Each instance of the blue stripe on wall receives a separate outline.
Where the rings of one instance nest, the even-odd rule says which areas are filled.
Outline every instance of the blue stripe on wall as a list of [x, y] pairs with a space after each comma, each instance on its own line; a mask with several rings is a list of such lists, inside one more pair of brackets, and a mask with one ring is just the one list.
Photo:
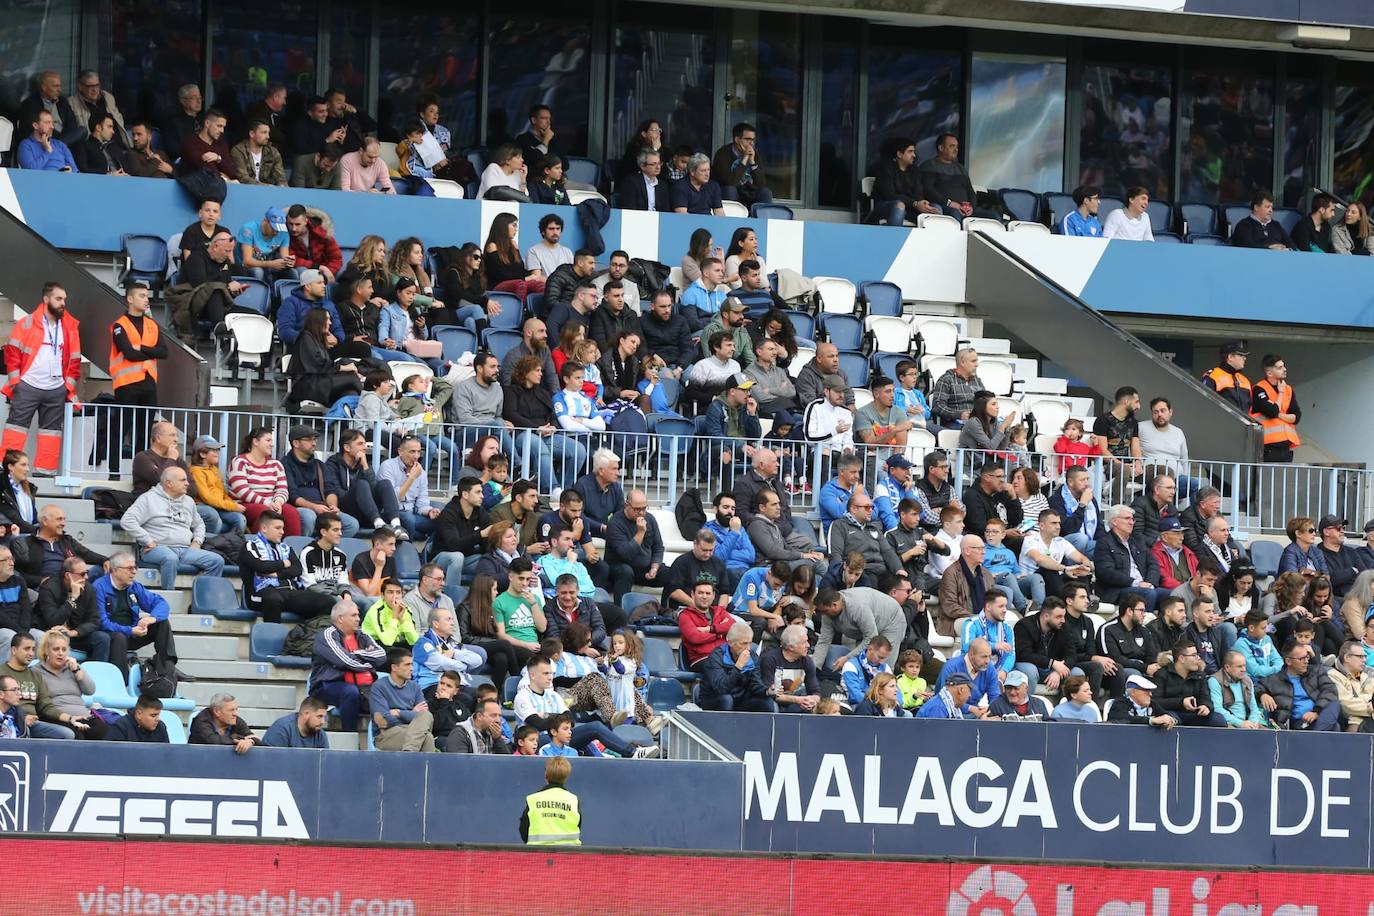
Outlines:
[[849, 279], [857, 285], [866, 280], [880, 281], [884, 279], [907, 239], [908, 233], [922, 230], [877, 226], [854, 225], [819, 222], [809, 222], [806, 229], [803, 268], [805, 276], [835, 276]]

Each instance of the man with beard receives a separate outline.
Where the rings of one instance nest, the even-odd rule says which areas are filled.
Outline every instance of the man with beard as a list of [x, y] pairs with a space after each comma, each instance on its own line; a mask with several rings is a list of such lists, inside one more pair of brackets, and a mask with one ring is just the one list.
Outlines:
[[640, 311], [640, 294], [638, 284], [627, 276], [629, 269], [629, 256], [625, 251], [617, 250], [610, 253], [607, 273], [597, 276], [592, 282], [603, 295], [606, 284], [611, 281], [621, 281], [624, 292], [624, 304], [633, 314], [638, 315]]
[[26, 449], [28, 428], [36, 415], [38, 419], [38, 440], [33, 474], [37, 476], [55, 476], [59, 464], [65, 402], [77, 400], [76, 385], [81, 363], [78, 320], [66, 312], [67, 291], [59, 284], [50, 280], [44, 285], [40, 305], [16, 324], [3, 351], [5, 368], [9, 378], [0, 391], [10, 402], [9, 414], [0, 443], [0, 452]]
[[152, 148], [152, 131], [147, 122], [139, 120], [130, 125], [130, 148], [124, 155], [123, 159], [125, 172], [131, 176], [149, 178], [171, 178], [174, 168], [162, 155]]
[[522, 342], [510, 350], [501, 362], [501, 381], [503, 385], [511, 385], [511, 373], [516, 363], [525, 356], [533, 356], [539, 360], [543, 369], [541, 385], [548, 391], [551, 398], [559, 393], [559, 377], [548, 348], [548, 332], [545, 323], [540, 319], [531, 317], [525, 321], [522, 327]]

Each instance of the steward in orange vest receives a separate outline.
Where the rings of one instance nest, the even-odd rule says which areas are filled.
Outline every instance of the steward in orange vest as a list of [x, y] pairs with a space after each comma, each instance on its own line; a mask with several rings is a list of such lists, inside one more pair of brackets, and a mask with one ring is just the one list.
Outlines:
[[1254, 386], [1252, 415], [1264, 428], [1263, 461], [1267, 463], [1292, 463], [1294, 452], [1301, 442], [1295, 427], [1301, 421], [1301, 411], [1291, 387], [1286, 382], [1286, 365], [1281, 357], [1271, 354], [1265, 356], [1262, 363], [1266, 378]]
[[33, 472], [40, 476], [54, 476], [58, 469], [66, 401], [77, 402], [76, 383], [80, 369], [79, 322], [66, 311], [67, 292], [60, 285], [50, 282], [44, 285], [42, 302], [31, 313], [17, 322], [2, 352], [8, 379], [0, 391], [10, 402], [10, 411], [0, 443], [0, 452], [26, 449], [28, 429], [36, 415], [38, 419], [38, 440]]
[[1245, 341], [1237, 340], [1224, 343], [1220, 349], [1220, 363], [1202, 377], [1203, 384], [1237, 407], [1241, 412], [1247, 414], [1251, 413], [1252, 385], [1242, 371], [1249, 353]]
[[141, 281], [133, 280], [126, 287], [126, 313], [114, 322], [110, 329], [111, 341], [108, 366], [115, 403], [136, 409], [113, 408], [109, 414], [110, 421], [106, 426], [108, 449], [108, 470], [115, 474], [126, 429], [132, 432], [134, 453], [149, 447], [149, 433], [157, 398], [158, 360], [168, 357], [168, 349], [158, 325], [149, 316], [149, 287]]

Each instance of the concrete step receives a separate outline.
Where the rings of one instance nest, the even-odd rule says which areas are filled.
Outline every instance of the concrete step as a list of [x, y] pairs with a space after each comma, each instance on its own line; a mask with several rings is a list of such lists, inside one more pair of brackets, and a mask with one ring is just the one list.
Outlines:
[[89, 548], [107, 556], [114, 551], [113, 530], [112, 526], [91, 520], [87, 521], [72, 521], [69, 517], [65, 527], [65, 532], [75, 538]]
[[260, 736], [262, 732], [283, 715], [295, 712], [295, 707], [290, 708], [262, 707], [246, 707], [240, 704], [239, 714]]
[[308, 675], [308, 669], [280, 668], [272, 664], [247, 661], [215, 661], [182, 659], [178, 666], [186, 673], [201, 679], [221, 681], [243, 681], [248, 682], [271, 681], [289, 683], [304, 683]]
[[210, 615], [201, 615], [174, 612], [170, 617], [173, 632], [179, 634], [230, 636], [246, 636], [250, 633], [251, 624], [244, 622], [225, 621]]
[[[304, 695], [303, 684], [261, 682], [256, 684], [238, 683], [227, 683], [217, 679], [178, 684], [178, 694], [192, 700], [199, 706], [206, 705], [214, 694], [223, 692], [235, 696], [241, 706], [263, 709], [296, 709]], [[183, 663], [183, 668], [190, 663]]]
[[151, 590], [167, 602], [170, 615], [184, 615], [189, 612], [191, 600], [191, 592], [187, 589], [164, 590], [155, 588]]
[[365, 740], [355, 732], [329, 731], [327, 733], [330, 749], [353, 750], [359, 750], [363, 749], [362, 745]]
[[182, 664], [193, 661], [218, 661], [235, 662], [248, 657], [248, 640], [247, 636], [227, 635], [183, 635], [176, 639], [177, 652]]
[[43, 505], [54, 505], [63, 510], [65, 514], [70, 532], [72, 522], [95, 522], [94, 501], [79, 498], [65, 497], [53, 497], [43, 500]]

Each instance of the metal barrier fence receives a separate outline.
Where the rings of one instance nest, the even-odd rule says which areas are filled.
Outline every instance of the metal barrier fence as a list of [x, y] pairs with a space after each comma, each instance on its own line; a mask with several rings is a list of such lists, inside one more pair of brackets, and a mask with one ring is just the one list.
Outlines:
[[[591, 470], [597, 449], [610, 449], [620, 460], [622, 487], [644, 489], [652, 505], [672, 507], [686, 488], [697, 488], [708, 507], [717, 491], [728, 491], [748, 468], [755, 447], [766, 446], [780, 457], [780, 475], [789, 486], [793, 516], [811, 515], [821, 487], [832, 476], [834, 457], [820, 444], [797, 441], [751, 443], [696, 435], [656, 432], [652, 418], [649, 432], [579, 434], [444, 423], [440, 434], [422, 436], [430, 491], [447, 496], [457, 481], [470, 450], [486, 436], [496, 436], [499, 449], [511, 459], [510, 479], [535, 479], [543, 495], [551, 495]], [[127, 478], [133, 465], [127, 456], [148, 446], [147, 430], [156, 419], [171, 422], [181, 431], [183, 455], [197, 436], [210, 435], [225, 445], [220, 457], [223, 472], [251, 430], [265, 427], [275, 432], [275, 454], [289, 451], [288, 430], [301, 423], [321, 432], [316, 450], [324, 456], [338, 451], [340, 434], [354, 427], [366, 432], [371, 446], [370, 466], [375, 468], [390, 455], [390, 444], [405, 430], [395, 423], [213, 408], [139, 408], [108, 404], [88, 404], [76, 411], [68, 403], [58, 483], [74, 488]], [[1129, 500], [1161, 468], [1180, 477], [1179, 500], [1209, 484], [1223, 491], [1223, 510], [1235, 531], [1262, 535], [1283, 534], [1289, 517], [1333, 514], [1357, 527], [1374, 514], [1374, 471], [1353, 467], [1190, 461], [1186, 471], [1143, 462], [1136, 475], [1114, 474], [1101, 457], [1088, 460], [1094, 489], [1102, 505]], [[1007, 479], [1022, 462], [1010, 454], [949, 449], [951, 488], [959, 495], [976, 480], [976, 469], [990, 459], [1004, 465]], [[871, 487], [882, 473], [893, 446], [858, 446], [863, 479]], [[1044, 486], [1061, 483], [1060, 458], [1032, 453], [1030, 462]], [[927, 446], [900, 449], [913, 464], [912, 477], [920, 477]], [[110, 447], [111, 433], [128, 440], [124, 448]]]

